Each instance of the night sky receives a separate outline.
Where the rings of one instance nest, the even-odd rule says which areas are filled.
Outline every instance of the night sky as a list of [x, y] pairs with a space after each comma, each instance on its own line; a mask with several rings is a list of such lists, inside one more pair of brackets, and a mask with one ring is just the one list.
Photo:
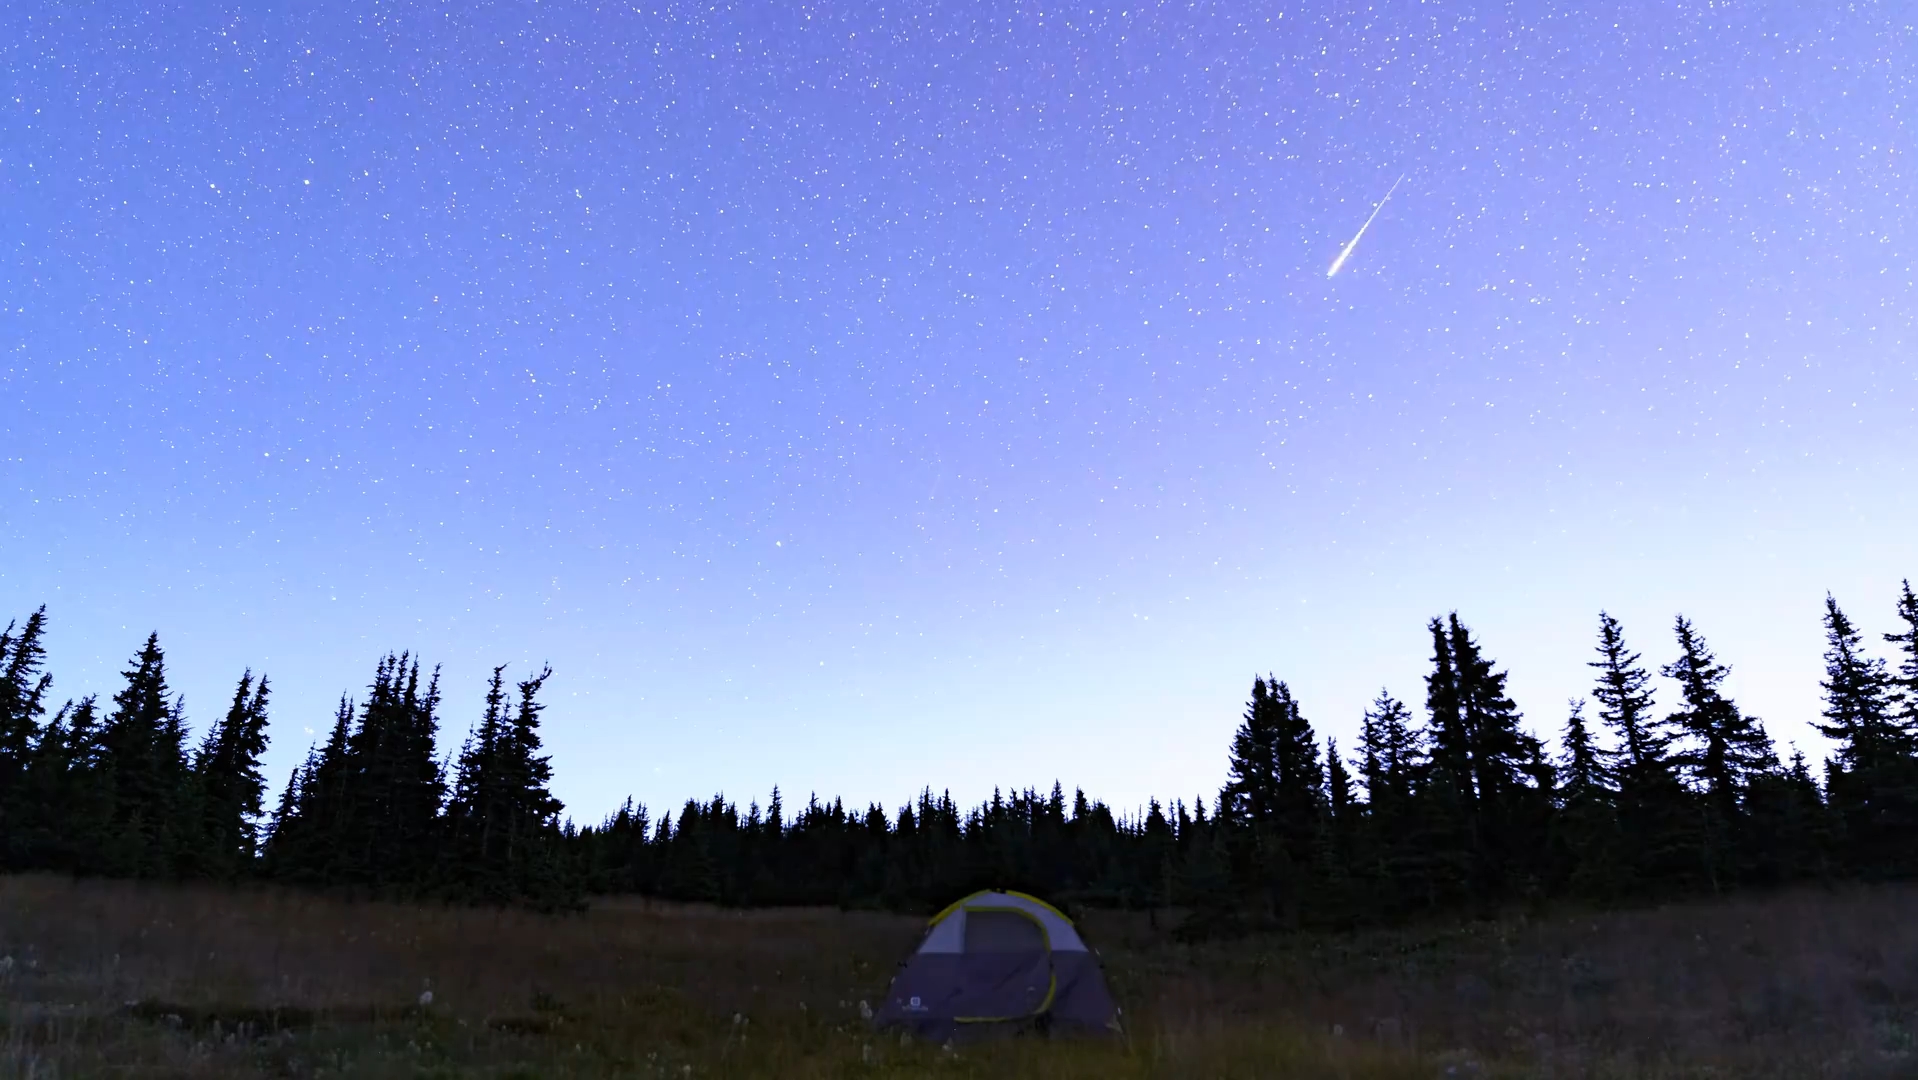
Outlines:
[[[1553, 736], [1582, 693], [1601, 606], [1653, 664], [1672, 659], [1671, 618], [1688, 614], [1727, 663], [1738, 702], [1813, 756], [1826, 590], [1873, 635], [1888, 629], [1899, 578], [1918, 575], [1917, 9], [1906, 3], [863, 4], [66, 4], [0, 4], [0, 622], [47, 603], [56, 698], [111, 692], [146, 632], [157, 630], [196, 727], [214, 718], [247, 666], [274, 680], [272, 789], [388, 649], [445, 665], [447, 746], [475, 720], [487, 671], [554, 665], [545, 733], [569, 812], [593, 822], [630, 793], [652, 804], [813, 792], [896, 805], [927, 783], [966, 800], [1059, 778], [1130, 810], [1150, 795], [1212, 798], [1254, 672], [1288, 679], [1320, 732], [1350, 739], [1380, 686], [1422, 705], [1429, 617], [1456, 609], [1502, 666], [1532, 729]], [[1335, 278], [1326, 271], [1376, 207], [1378, 214]]]

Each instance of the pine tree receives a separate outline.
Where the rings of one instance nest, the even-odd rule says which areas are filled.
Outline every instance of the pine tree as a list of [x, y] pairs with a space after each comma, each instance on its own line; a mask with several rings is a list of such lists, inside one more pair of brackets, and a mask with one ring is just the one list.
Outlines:
[[1620, 623], [1606, 612], [1600, 611], [1599, 660], [1587, 664], [1598, 671], [1598, 682], [1592, 694], [1600, 704], [1600, 718], [1613, 732], [1617, 741], [1617, 766], [1621, 774], [1639, 776], [1664, 770], [1671, 738], [1653, 716], [1654, 696], [1649, 687], [1651, 676], [1642, 664], [1640, 655], [1626, 647]]
[[[507, 845], [505, 855], [516, 897], [544, 907], [569, 906], [575, 903], [576, 883], [567, 877], [557, 855], [558, 819], [564, 805], [549, 792], [552, 773], [549, 757], [541, 753], [540, 717], [545, 708], [536, 698], [553, 672], [546, 666], [536, 675], [517, 684], [519, 700], [508, 735]], [[727, 803], [724, 814], [725, 836], [729, 847], [738, 833], [736, 808]]]
[[1619, 887], [1643, 895], [1656, 895], [1687, 888], [1703, 879], [1699, 837], [1692, 797], [1681, 784], [1671, 750], [1672, 735], [1654, 712], [1655, 698], [1650, 686], [1652, 677], [1639, 654], [1627, 646], [1620, 622], [1602, 610], [1599, 615], [1598, 659], [1587, 664], [1598, 673], [1592, 694], [1599, 704], [1599, 716], [1616, 743], [1606, 762], [1617, 787], [1616, 806], [1619, 832], [1630, 841], [1622, 847]]
[[1908, 734], [1893, 721], [1891, 696], [1892, 683], [1883, 660], [1863, 654], [1861, 635], [1828, 593], [1824, 618], [1828, 646], [1825, 653], [1826, 677], [1821, 683], [1825, 698], [1824, 723], [1816, 725], [1821, 733], [1839, 743], [1838, 760], [1845, 770], [1872, 772], [1911, 756], [1913, 748]]
[[96, 699], [90, 696], [76, 702], [68, 701], [40, 731], [19, 789], [20, 812], [15, 819], [21, 829], [21, 866], [74, 873], [95, 870], [99, 861], [99, 848], [106, 834], [104, 806], [97, 783], [98, 731]]
[[[1257, 829], [1268, 829], [1277, 817], [1280, 800], [1279, 787], [1278, 743], [1281, 707], [1265, 678], [1255, 677], [1252, 694], [1230, 747], [1227, 786], [1221, 797], [1221, 815]], [[1081, 816], [1075, 806], [1075, 818]]]
[[1276, 825], [1287, 847], [1287, 853], [1294, 861], [1304, 861], [1312, 851], [1326, 798], [1325, 781], [1316, 734], [1285, 682], [1271, 683], [1268, 675], [1271, 699], [1276, 707], [1278, 721], [1274, 749], [1277, 777]]
[[1234, 884], [1231, 864], [1221, 833], [1230, 823], [1217, 815], [1208, 821], [1203, 796], [1194, 801], [1194, 816], [1190, 830], [1181, 831], [1183, 857], [1174, 885], [1175, 903], [1187, 909], [1187, 915], [1173, 930], [1174, 937], [1185, 942], [1239, 934], [1245, 926], [1244, 909]]
[[1609, 777], [1599, 751], [1593, 742], [1583, 716], [1585, 702], [1582, 698], [1569, 701], [1568, 716], [1562, 740], [1563, 750], [1559, 772], [1562, 778], [1561, 793], [1567, 801], [1608, 796], [1610, 789]]
[[45, 697], [51, 685], [51, 677], [43, 672], [45, 651], [42, 641], [45, 628], [45, 605], [27, 618], [16, 634], [14, 622], [0, 632], [0, 869], [22, 867], [27, 856], [26, 847], [32, 807], [25, 800], [27, 774], [31, 752], [40, 734], [39, 718], [45, 713]]
[[1805, 880], [1822, 880], [1831, 875], [1835, 830], [1828, 810], [1801, 751], [1794, 750], [1789, 768], [1772, 769], [1751, 778], [1745, 800], [1750, 834], [1763, 840], [1752, 851], [1746, 875], [1753, 884], [1775, 886]]
[[1314, 874], [1316, 881], [1310, 915], [1315, 924], [1349, 926], [1362, 917], [1353, 874], [1362, 808], [1355, 797], [1351, 775], [1339, 754], [1336, 739], [1326, 740], [1323, 812], [1318, 815], [1318, 829], [1314, 844]]
[[1221, 794], [1219, 815], [1233, 876], [1267, 913], [1289, 920], [1297, 917], [1308, 885], [1302, 870], [1313, 862], [1323, 782], [1316, 737], [1285, 684], [1268, 676], [1255, 679], [1252, 695], [1231, 746], [1228, 768], [1229, 782]]
[[1413, 728], [1410, 710], [1382, 688], [1379, 695], [1363, 715], [1360, 745], [1362, 758], [1361, 775], [1373, 814], [1384, 813], [1391, 806], [1394, 812], [1412, 795], [1415, 774], [1422, 763], [1424, 748], [1422, 734]]
[[1903, 633], [1888, 633], [1883, 636], [1887, 642], [1898, 646], [1901, 655], [1894, 675], [1890, 676], [1891, 699], [1889, 703], [1893, 720], [1906, 739], [1918, 739], [1918, 595], [1914, 594], [1910, 580], [1901, 581], [1901, 591], [1896, 604], [1896, 615], [1906, 625]]
[[[452, 888], [470, 897], [491, 902], [518, 902], [550, 907], [571, 905], [576, 884], [565, 872], [557, 848], [561, 804], [548, 791], [551, 774], [549, 759], [540, 753], [538, 693], [552, 673], [549, 667], [520, 684], [517, 708], [506, 699], [502, 667], [494, 668], [481, 721], [468, 737], [458, 757], [452, 795], [445, 810], [453, 854], [448, 876]], [[720, 817], [738, 817], [719, 800], [705, 824], [714, 828]], [[723, 845], [739, 847], [736, 827], [726, 827]], [[751, 831], [761, 829], [755, 804]], [[718, 876], [713, 878], [714, 897], [723, 891]], [[707, 848], [721, 839], [709, 834]], [[681, 820], [702, 820], [696, 806], [693, 818]]]
[[201, 814], [200, 872], [222, 879], [231, 879], [251, 872], [259, 850], [258, 820], [262, 812], [265, 782], [257, 764], [266, 747], [268, 680], [263, 676], [255, 684], [250, 670], [242, 675], [227, 715], [207, 733], [195, 758], [194, 771]]
[[1558, 773], [1561, 778], [1554, 846], [1558, 862], [1555, 874], [1573, 894], [1588, 899], [1608, 899], [1620, 889], [1622, 876], [1618, 864], [1619, 834], [1614, 792], [1603, 754], [1593, 741], [1583, 714], [1585, 703], [1582, 699], [1571, 700], [1561, 744], [1562, 750]]
[[1847, 860], [1854, 871], [1873, 878], [1895, 877], [1918, 871], [1918, 852], [1912, 839], [1918, 826], [1918, 769], [1912, 735], [1895, 717], [1894, 682], [1883, 661], [1862, 652], [1862, 635], [1828, 594], [1824, 619], [1826, 637], [1823, 723], [1815, 725], [1821, 734], [1838, 742], [1838, 754], [1828, 770], [1829, 807], [1843, 825]]
[[438, 688], [437, 668], [423, 685], [419, 662], [404, 653], [381, 660], [352, 734], [347, 740], [337, 835], [342, 880], [389, 892], [408, 893], [425, 887], [437, 870], [444, 778], [436, 755]]
[[165, 677], [163, 653], [152, 633], [135, 659], [133, 668], [123, 673], [127, 685], [114, 697], [115, 710], [105, 721], [100, 739], [100, 769], [110, 809], [99, 869], [115, 876], [162, 877], [176, 874], [181, 855], [182, 813], [188, 792], [183, 701], [172, 697]]
[[1415, 728], [1408, 708], [1383, 688], [1362, 717], [1359, 772], [1365, 788], [1366, 805], [1357, 860], [1364, 864], [1354, 872], [1368, 884], [1363, 896], [1373, 912], [1385, 917], [1408, 907], [1430, 905], [1428, 845], [1430, 821], [1421, 813], [1422, 790], [1420, 780], [1426, 767], [1424, 734]]
[[303, 763], [294, 770], [283, 793], [264, 851], [264, 870], [271, 876], [291, 883], [326, 884], [344, 881], [342, 837], [344, 827], [349, 773], [348, 747], [356, 706], [347, 696], [342, 695], [325, 745], [311, 747]]
[[1355, 798], [1351, 775], [1338, 752], [1336, 740], [1328, 737], [1326, 751], [1326, 785], [1327, 803], [1332, 819], [1337, 824], [1340, 834], [1349, 835], [1354, 824], [1359, 805]]
[[1430, 757], [1434, 783], [1448, 787], [1462, 806], [1476, 806], [1478, 792], [1471, 775], [1471, 753], [1472, 737], [1460, 700], [1460, 686], [1451, 640], [1441, 619], [1433, 618], [1427, 626], [1433, 642], [1432, 674], [1427, 677], [1427, 709], [1431, 736]]
[[1681, 655], [1660, 670], [1678, 683], [1686, 707], [1670, 715], [1667, 722], [1685, 735], [1688, 744], [1677, 760], [1689, 772], [1704, 798], [1703, 831], [1705, 870], [1714, 892], [1732, 884], [1740, 870], [1740, 863], [1759, 839], [1748, 835], [1741, 803], [1749, 777], [1777, 764], [1770, 742], [1756, 718], [1744, 715], [1720, 689], [1730, 669], [1718, 662], [1688, 619], [1680, 615], [1673, 624]]
[[502, 854], [507, 841], [510, 776], [511, 714], [501, 665], [493, 668], [480, 724], [467, 736], [458, 756], [447, 816], [453, 847], [452, 874], [459, 879], [458, 887], [494, 901], [505, 899], [511, 892], [510, 875]]
[[1496, 670], [1454, 612], [1443, 624], [1435, 618], [1430, 625], [1434, 640], [1434, 674], [1428, 678], [1428, 706], [1433, 716], [1435, 783], [1451, 788], [1452, 796], [1438, 805], [1454, 805], [1463, 812], [1463, 831], [1453, 840], [1462, 846], [1455, 854], [1469, 870], [1469, 888], [1480, 903], [1495, 901], [1515, 887], [1532, 888], [1544, 861], [1549, 794], [1539, 789], [1539, 779], [1549, 777], [1539, 741], [1518, 727], [1521, 715], [1504, 690], [1507, 674]]
[[1451, 651], [1456, 670], [1457, 700], [1467, 743], [1466, 750], [1472, 787], [1481, 803], [1501, 808], [1509, 805], [1519, 789], [1525, 786], [1526, 763], [1535, 758], [1540, 748], [1538, 740], [1518, 728], [1522, 716], [1505, 692], [1507, 673], [1495, 671], [1455, 613], [1448, 618]]

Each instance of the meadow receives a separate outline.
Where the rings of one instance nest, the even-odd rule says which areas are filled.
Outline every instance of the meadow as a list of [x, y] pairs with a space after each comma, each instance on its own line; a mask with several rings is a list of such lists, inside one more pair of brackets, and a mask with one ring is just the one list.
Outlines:
[[1340, 934], [1282, 934], [1186, 945], [1167, 932], [1174, 915], [1090, 911], [1080, 925], [1102, 955], [1127, 1023], [1125, 1038], [1099, 1042], [1023, 1040], [945, 1048], [876, 1035], [861, 1019], [861, 1002], [876, 1003], [922, 924], [911, 916], [815, 909], [737, 911], [620, 899], [571, 915], [351, 901], [277, 889], [144, 884], [29, 875], [0, 878], [0, 1075], [11, 1077], [126, 1076], [235, 1077], [1115, 1077], [1893, 1077], [1918, 1074], [1918, 888], [1889, 886], [1797, 891], [1626, 911], [1513, 915], [1499, 920]]

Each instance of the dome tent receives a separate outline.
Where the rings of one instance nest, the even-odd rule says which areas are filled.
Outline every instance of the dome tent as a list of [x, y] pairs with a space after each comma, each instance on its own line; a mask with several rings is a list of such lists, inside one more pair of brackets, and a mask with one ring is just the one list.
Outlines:
[[935, 1040], [1026, 1030], [1118, 1033], [1118, 1013], [1097, 958], [1084, 943], [1070, 919], [1048, 903], [1020, 892], [981, 891], [959, 900], [932, 918], [914, 953], [904, 961], [874, 1019], [876, 1025]]

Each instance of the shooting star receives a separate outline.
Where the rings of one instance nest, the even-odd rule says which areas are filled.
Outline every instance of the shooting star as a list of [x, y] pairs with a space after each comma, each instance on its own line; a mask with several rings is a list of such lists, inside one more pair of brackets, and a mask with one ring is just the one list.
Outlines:
[[1337, 274], [1364, 234], [1404, 177], [1403, 172], [1368, 217], [1352, 240], [1345, 246], [1327, 272], [1327, 277], [1331, 278]]

